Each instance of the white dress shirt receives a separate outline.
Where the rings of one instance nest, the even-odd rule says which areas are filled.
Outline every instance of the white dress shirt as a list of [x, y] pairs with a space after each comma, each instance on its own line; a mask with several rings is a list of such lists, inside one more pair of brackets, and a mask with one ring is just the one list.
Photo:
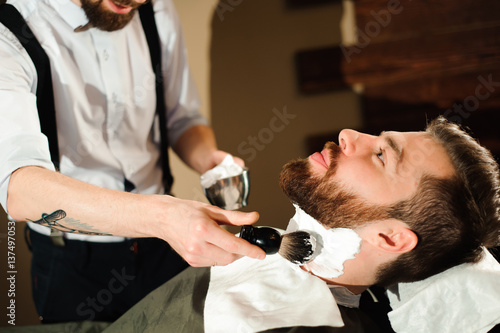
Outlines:
[[[123, 190], [125, 177], [135, 185], [135, 192], [149, 194], [163, 193], [162, 174], [159, 159], [159, 128], [152, 129], [156, 105], [155, 82], [147, 43], [138, 14], [125, 28], [114, 32], [106, 32], [94, 28], [74, 33], [75, 28], [85, 25], [88, 21], [82, 9], [70, 0], [14, 0], [9, 2], [19, 10], [49, 57], [53, 84], [60, 154], [60, 172], [73, 178], [108, 189]], [[22, 166], [39, 166], [54, 170], [50, 157], [47, 138], [41, 133], [36, 105], [37, 74], [32, 61], [17, 39], [7, 28], [0, 24], [0, 202], [6, 211], [7, 191], [11, 173]], [[208, 123], [199, 113], [199, 100], [188, 66], [179, 20], [171, 0], [153, 0], [154, 12], [162, 47], [162, 63], [170, 145], [174, 144], [182, 133], [192, 126]], [[69, 234], [65, 237], [100, 241], [118, 241], [124, 238]], [[49, 232], [48, 228], [30, 223], [30, 227], [45, 234]]]

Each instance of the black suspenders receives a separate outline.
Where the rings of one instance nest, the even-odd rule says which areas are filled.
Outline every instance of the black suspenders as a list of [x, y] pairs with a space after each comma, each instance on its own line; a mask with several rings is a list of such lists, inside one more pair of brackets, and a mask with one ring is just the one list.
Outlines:
[[[37, 91], [37, 105], [42, 132], [47, 136], [52, 161], [57, 169], [59, 165], [59, 150], [57, 136], [56, 120], [50, 64], [48, 57], [21, 15], [14, 6], [3, 3], [0, 7], [0, 21], [17, 37], [33, 61], [36, 68], [38, 78]], [[166, 109], [161, 68], [161, 51], [158, 32], [154, 18], [154, 13], [151, 1], [138, 8], [141, 21], [148, 43], [153, 70], [155, 74], [156, 93], [157, 97], [156, 104], [156, 111], [159, 121], [161, 144], [162, 179], [166, 194], [169, 193], [173, 182], [173, 178], [170, 171], [168, 153], [168, 140], [166, 116]]]
[[139, 7], [139, 13], [141, 21], [146, 37], [150, 53], [151, 61], [155, 75], [156, 99], [156, 112], [158, 116], [160, 131], [160, 142], [162, 169], [163, 172], [162, 177], [165, 193], [170, 193], [171, 187], [173, 182], [173, 178], [170, 170], [169, 163], [168, 149], [169, 145], [167, 131], [166, 106], [163, 85], [163, 78], [161, 70], [161, 50], [159, 42], [159, 37], [154, 15], [153, 7], [150, 1]]

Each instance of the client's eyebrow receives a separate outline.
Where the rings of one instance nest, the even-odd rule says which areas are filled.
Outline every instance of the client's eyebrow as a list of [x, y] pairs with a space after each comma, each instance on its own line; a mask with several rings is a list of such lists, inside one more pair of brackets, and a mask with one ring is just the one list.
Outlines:
[[381, 136], [387, 144], [396, 154], [396, 162], [397, 166], [401, 161], [403, 156], [403, 151], [392, 136], [388, 134], [384, 131], [383, 130], [380, 134], [380, 138]]

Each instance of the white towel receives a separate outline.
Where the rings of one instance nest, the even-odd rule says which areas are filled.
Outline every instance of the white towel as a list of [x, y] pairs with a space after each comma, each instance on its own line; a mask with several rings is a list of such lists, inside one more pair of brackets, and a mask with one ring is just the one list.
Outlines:
[[322, 280], [302, 270], [297, 266], [282, 258], [279, 254], [269, 255], [262, 261], [245, 257], [238, 260], [227, 266], [212, 268], [209, 288], [205, 302], [204, 317], [205, 331], [221, 333], [225, 332], [236, 333], [256, 332], [281, 327], [308, 326], [327, 326], [340, 327], [344, 325], [337, 305], [326, 283]]
[[392, 327], [396, 332], [425, 333], [487, 332], [493, 327], [500, 322], [500, 265], [485, 248], [485, 257], [478, 264], [462, 264], [419, 282], [409, 283], [401, 283], [388, 291], [389, 300], [393, 311], [388, 314]]

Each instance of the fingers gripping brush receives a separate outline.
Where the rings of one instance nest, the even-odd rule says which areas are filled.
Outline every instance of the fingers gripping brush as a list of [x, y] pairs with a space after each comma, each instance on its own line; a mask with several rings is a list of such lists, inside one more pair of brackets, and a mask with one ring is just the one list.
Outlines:
[[275, 229], [268, 227], [254, 227], [250, 225], [244, 225], [241, 230], [239, 237], [246, 240], [252, 244], [259, 246], [262, 249], [268, 254], [272, 254], [279, 253], [282, 257], [295, 264], [303, 264], [310, 260], [313, 256], [316, 244], [316, 240], [312, 235], [305, 231], [296, 231], [282, 235]]

